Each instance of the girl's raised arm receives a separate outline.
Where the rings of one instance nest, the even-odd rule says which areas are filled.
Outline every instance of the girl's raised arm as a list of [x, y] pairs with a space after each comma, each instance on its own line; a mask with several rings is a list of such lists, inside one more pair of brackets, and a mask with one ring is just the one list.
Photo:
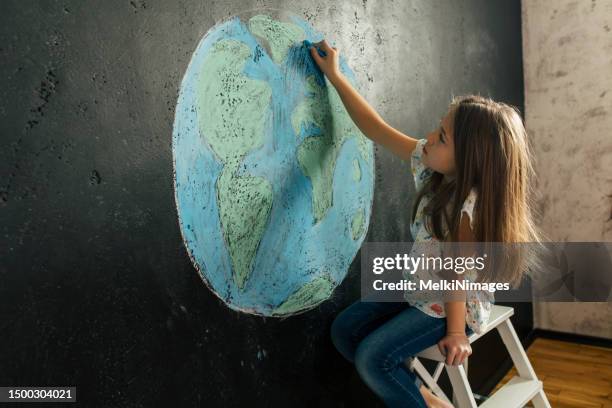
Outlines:
[[[310, 48], [310, 53], [317, 64], [335, 88], [350, 116], [362, 133], [375, 142], [380, 144], [402, 159], [409, 161], [418, 140], [409, 136], [388, 125], [382, 118], [353, 87], [340, 71], [338, 62], [339, 54], [336, 48], [331, 48], [325, 39]], [[321, 57], [316, 49], [317, 45], [327, 54]]]

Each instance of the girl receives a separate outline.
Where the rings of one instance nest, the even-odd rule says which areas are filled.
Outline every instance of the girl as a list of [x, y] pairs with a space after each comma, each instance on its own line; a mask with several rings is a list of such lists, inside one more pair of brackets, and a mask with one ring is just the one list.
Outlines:
[[[420, 140], [404, 134], [388, 125], [358, 93], [339, 70], [339, 52], [324, 40], [314, 45], [327, 53], [323, 57], [311, 46], [311, 56], [339, 94], [348, 113], [365, 136], [382, 145], [404, 160], [410, 160], [418, 192], [412, 212], [411, 232], [416, 242], [439, 241], [462, 242], [537, 242], [541, 239], [532, 221], [529, 186], [533, 171], [524, 127], [517, 108], [482, 97], [472, 95], [453, 99], [439, 127]], [[472, 332], [482, 332], [487, 322], [493, 299], [488, 292], [456, 291], [452, 301], [418, 300], [409, 292], [404, 293], [407, 303], [373, 302], [357, 301], [339, 314], [332, 324], [331, 333], [334, 345], [347, 360], [354, 363], [362, 379], [389, 407], [453, 407], [446, 402], [432, 394], [405, 365], [405, 360], [436, 343], [450, 365], [460, 365], [472, 353], [468, 337]], [[521, 279], [529, 258], [519, 256], [504, 260], [504, 265], [494, 277], [490, 268], [475, 275], [473, 270], [466, 272], [465, 278], [473, 281], [508, 282], [515, 286]]]

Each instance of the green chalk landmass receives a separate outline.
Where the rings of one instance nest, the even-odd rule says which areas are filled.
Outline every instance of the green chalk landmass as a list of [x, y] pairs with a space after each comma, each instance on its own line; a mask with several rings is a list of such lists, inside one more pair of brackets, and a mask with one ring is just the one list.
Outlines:
[[312, 203], [314, 220], [313, 223], [319, 222], [324, 216], [326, 212], [332, 205], [332, 195], [333, 173], [335, 166], [336, 153], [334, 148], [334, 144], [331, 138], [322, 136], [314, 136], [305, 139], [298, 149], [298, 161], [303, 172], [311, 181], [313, 193]]
[[242, 289], [250, 274], [254, 258], [261, 239], [267, 227], [273, 199], [272, 185], [264, 178], [251, 176], [239, 177], [232, 175], [233, 169], [226, 167], [222, 172], [216, 184], [217, 199], [219, 204], [221, 224], [234, 271], [234, 278], [238, 287]]
[[278, 64], [282, 64], [290, 48], [295, 44], [302, 41], [306, 38], [304, 30], [296, 25], [289, 23], [285, 23], [277, 21], [266, 15], [257, 15], [248, 20], [249, 29], [252, 33], [265, 39], [268, 43], [273, 61]]
[[227, 163], [231, 161], [236, 162], [253, 149], [262, 146], [266, 119], [271, 99], [272, 89], [267, 82], [245, 77], [241, 72], [252, 53], [247, 45], [236, 40], [226, 39], [215, 43], [203, 62], [197, 87], [197, 103], [199, 126], [214, 151], [222, 162]]
[[364, 230], [365, 222], [365, 212], [363, 208], [360, 208], [353, 216], [351, 227], [352, 236], [353, 240], [357, 240], [362, 234]]
[[312, 201], [314, 219], [313, 223], [319, 222], [333, 204], [332, 188], [334, 171], [338, 155], [343, 144], [348, 138], [356, 137], [360, 154], [365, 161], [369, 161], [367, 151], [368, 141], [356, 126], [346, 110], [336, 90], [331, 86], [323, 88], [317, 84], [314, 76], [308, 76], [306, 83], [307, 92], [312, 96], [302, 100], [292, 113], [291, 121], [293, 129], [296, 135], [300, 134], [302, 128], [312, 124], [320, 129], [321, 134], [307, 137], [298, 148], [297, 159], [304, 174], [311, 180], [313, 192]]
[[289, 296], [277, 307], [272, 312], [273, 315], [284, 315], [301, 311], [317, 304], [329, 298], [335, 286], [328, 276], [320, 276], [305, 284]]
[[241, 74], [247, 59], [252, 56], [248, 45], [235, 40], [225, 39], [214, 44], [203, 62], [197, 89], [197, 104], [200, 132], [224, 165], [223, 169], [215, 185], [222, 229], [233, 267], [235, 282], [239, 288], [243, 288], [250, 274], [254, 257], [267, 225], [273, 199], [272, 187], [268, 181], [260, 177], [237, 176], [236, 171], [243, 157], [251, 151], [263, 145], [266, 116], [268, 111], [271, 98], [271, 87], [265, 82], [248, 78]]

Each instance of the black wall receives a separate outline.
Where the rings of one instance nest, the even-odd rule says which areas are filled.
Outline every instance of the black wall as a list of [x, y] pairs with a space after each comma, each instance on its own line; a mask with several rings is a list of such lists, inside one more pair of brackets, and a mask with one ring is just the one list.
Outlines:
[[[354, 44], [341, 49], [351, 60], [364, 94], [390, 124], [416, 137], [423, 137], [445, 113], [451, 94], [481, 93], [523, 108], [520, 8], [519, 1], [358, 1], [350, 2], [252, 1], [26, 1], [5, 0], [0, 3], [1, 148], [0, 153], [0, 386], [77, 386], [78, 405], [91, 407], [158, 406], [343, 406], [383, 406], [332, 346], [328, 333], [334, 315], [359, 298], [359, 253], [345, 281], [319, 309], [283, 320], [245, 315], [228, 309], [206, 288], [191, 265], [180, 236], [173, 194], [171, 136], [175, 103], [183, 73], [200, 38], [221, 18], [256, 7], [271, 6], [299, 13], [340, 44]], [[376, 148], [376, 194], [367, 241], [410, 241], [409, 216], [414, 194], [409, 165]], [[471, 385], [482, 388], [505, 356], [495, 333], [477, 342], [470, 364]], [[525, 303], [517, 308], [516, 327], [523, 336], [531, 329], [531, 307]]]

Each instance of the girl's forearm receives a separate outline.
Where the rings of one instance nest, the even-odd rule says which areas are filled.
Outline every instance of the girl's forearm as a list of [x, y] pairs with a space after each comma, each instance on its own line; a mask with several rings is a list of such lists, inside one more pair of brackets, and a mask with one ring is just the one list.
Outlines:
[[386, 124], [382, 118], [374, 109], [353, 87], [346, 77], [340, 72], [329, 79], [332, 84], [338, 93], [347, 111], [354, 122], [363, 134], [375, 142], [380, 143], [379, 139], [382, 133], [380, 128]]
[[466, 305], [465, 301], [453, 301], [445, 303], [445, 308], [447, 323], [447, 333], [465, 333], [466, 317]]

